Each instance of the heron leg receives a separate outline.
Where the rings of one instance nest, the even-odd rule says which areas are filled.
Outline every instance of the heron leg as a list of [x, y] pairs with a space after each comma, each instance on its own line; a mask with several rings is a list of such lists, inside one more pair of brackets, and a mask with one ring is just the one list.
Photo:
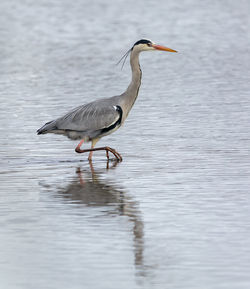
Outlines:
[[109, 159], [109, 152], [110, 151], [106, 150], [106, 155], [108, 161]]
[[92, 141], [91, 148], [88, 158], [89, 161], [92, 161], [93, 150], [96, 143], [97, 143], [99, 139], [93, 139]]
[[81, 148], [82, 143], [83, 145], [84, 140], [81, 140], [80, 142], [75, 149], [75, 152], [80, 153], [90, 152], [88, 158], [89, 161], [93, 161], [92, 160], [93, 151], [95, 150], [94, 147], [96, 143], [97, 143], [99, 139], [97, 138], [92, 140], [91, 149], [87, 149], [83, 150]]
[[90, 152], [88, 160], [89, 158], [90, 162], [92, 158], [92, 155], [94, 151], [105, 150], [106, 152], [107, 159], [109, 159], [109, 152], [111, 152], [115, 157], [118, 162], [122, 161], [122, 157], [121, 156], [118, 152], [111, 148], [106, 146], [107, 147], [94, 148], [94, 146], [97, 141], [93, 141], [92, 144], [91, 148], [89, 149], [82, 150], [78, 148], [77, 150], [77, 147], [75, 151], [78, 153], [81, 153]]
[[82, 143], [83, 145], [84, 140], [81, 140], [80, 142], [75, 149], [75, 152], [80, 153], [82, 152], [81, 147]]

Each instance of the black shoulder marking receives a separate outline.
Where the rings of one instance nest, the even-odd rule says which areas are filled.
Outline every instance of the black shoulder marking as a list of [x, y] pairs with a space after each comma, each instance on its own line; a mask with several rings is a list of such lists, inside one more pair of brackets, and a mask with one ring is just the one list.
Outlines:
[[145, 39], [142, 39], [138, 41], [133, 45], [133, 47], [140, 44], [151, 44], [153, 43], [149, 40]]
[[121, 123], [123, 112], [121, 107], [117, 105], [118, 106], [115, 106], [116, 111], [119, 113], [119, 118], [115, 123], [108, 127], [104, 128], [101, 130], [101, 134], [103, 134], [109, 131], [114, 129], [115, 127], [120, 125]]
[[123, 112], [121, 107], [117, 105], [116, 108], [116, 112], [117, 110], [120, 116], [117, 122], [119, 123], [117, 124], [120, 124], [122, 119]]

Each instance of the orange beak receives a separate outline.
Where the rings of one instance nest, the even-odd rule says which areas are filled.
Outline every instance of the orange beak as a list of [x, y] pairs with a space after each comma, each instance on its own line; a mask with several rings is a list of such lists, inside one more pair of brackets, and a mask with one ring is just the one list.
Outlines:
[[160, 45], [152, 44], [152, 47], [158, 50], [166, 51], [170, 52], [174, 52], [177, 53], [177, 51], [170, 48], [166, 47]]

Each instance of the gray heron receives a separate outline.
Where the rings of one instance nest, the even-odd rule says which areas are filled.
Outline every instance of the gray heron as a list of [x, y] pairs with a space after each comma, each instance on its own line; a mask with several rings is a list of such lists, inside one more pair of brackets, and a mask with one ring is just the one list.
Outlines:
[[[93, 151], [105, 150], [107, 158], [108, 160], [110, 151], [118, 161], [122, 161], [121, 155], [115, 150], [107, 146], [104, 147], [94, 148], [99, 139], [114, 132], [123, 124], [127, 117], [137, 98], [141, 82], [141, 77], [142, 73], [140, 68], [139, 59], [140, 52], [158, 50], [172, 52], [177, 52], [177, 51], [164, 46], [158, 45], [151, 41], [146, 39], [141, 39], [134, 44], [133, 47], [121, 58], [125, 61], [130, 52], [130, 62], [132, 73], [132, 79], [126, 91], [120, 95], [96, 100], [87, 104], [77, 107], [61, 117], [46, 123], [46, 124], [37, 130], [37, 134], [44, 134], [51, 133], [64, 135], [73, 140], [81, 140], [75, 149], [76, 153], [82, 153], [89, 152], [89, 161], [92, 160]], [[91, 149], [81, 149], [82, 143], [92, 141]]]

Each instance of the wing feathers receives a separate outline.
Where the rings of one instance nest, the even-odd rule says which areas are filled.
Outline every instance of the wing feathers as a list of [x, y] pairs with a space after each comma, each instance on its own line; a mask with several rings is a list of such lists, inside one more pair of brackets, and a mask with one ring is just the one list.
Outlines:
[[109, 101], [104, 99], [103, 100], [99, 100], [76, 108], [64, 116], [56, 120], [56, 125], [58, 129], [63, 130], [88, 131], [93, 131], [98, 130], [109, 127], [113, 124], [119, 119], [120, 115], [113, 103], [106, 103]]

